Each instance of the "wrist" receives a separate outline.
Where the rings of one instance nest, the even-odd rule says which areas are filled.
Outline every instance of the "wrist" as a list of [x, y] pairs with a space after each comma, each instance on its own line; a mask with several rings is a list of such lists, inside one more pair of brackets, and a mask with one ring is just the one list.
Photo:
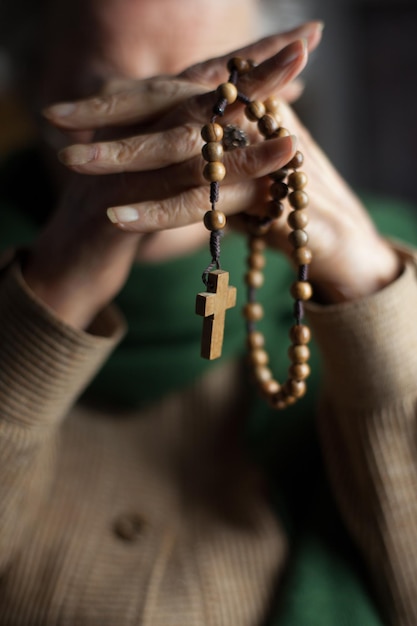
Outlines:
[[[355, 249], [355, 256], [350, 257], [347, 255], [343, 262], [328, 263], [332, 271], [312, 280], [314, 287], [315, 300], [324, 304], [334, 304], [356, 300], [374, 294], [390, 284], [397, 279], [401, 272], [403, 265], [401, 260], [395, 252], [385, 241], [381, 240], [376, 246], [369, 246], [362, 258]], [[372, 249], [372, 255], [369, 257], [369, 249]], [[338, 270], [336, 274], [332, 273], [334, 269]]]

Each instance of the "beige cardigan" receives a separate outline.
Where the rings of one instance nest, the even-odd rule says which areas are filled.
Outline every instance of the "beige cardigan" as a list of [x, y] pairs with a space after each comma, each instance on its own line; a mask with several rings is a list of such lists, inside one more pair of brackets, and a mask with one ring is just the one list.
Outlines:
[[[270, 510], [264, 494], [262, 477], [238, 447], [238, 418], [244, 412], [240, 373], [234, 365], [223, 365], [186, 392], [168, 397], [146, 411], [117, 414], [74, 406], [76, 399], [125, 331], [119, 314], [110, 307], [97, 318], [89, 333], [79, 332], [61, 323], [27, 290], [16, 264], [4, 271], [0, 285], [0, 626], [259, 626], [279, 575], [290, 555], [284, 531]], [[341, 306], [309, 307], [310, 322], [324, 359], [323, 399], [319, 420], [324, 454], [343, 516], [364, 554], [381, 598], [385, 600], [395, 626], [417, 625], [417, 332], [415, 320], [417, 308], [416, 261], [406, 252], [406, 269], [397, 281], [372, 297]], [[227, 448], [227, 455], [219, 453], [219, 445]], [[368, 506], [357, 507], [358, 498]]]

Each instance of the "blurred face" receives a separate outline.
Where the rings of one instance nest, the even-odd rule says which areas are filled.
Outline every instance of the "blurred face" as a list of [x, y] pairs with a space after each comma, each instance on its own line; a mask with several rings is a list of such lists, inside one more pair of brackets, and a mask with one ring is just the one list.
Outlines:
[[255, 38], [256, 10], [257, 4], [256, 0], [104, 0], [95, 0], [99, 19], [103, 29], [102, 51], [109, 68], [131, 77], [144, 77], [162, 73], [176, 73], [193, 63], [224, 53], [246, 43]]
[[227, 52], [257, 38], [257, 0], [51, 0], [45, 43], [43, 79], [40, 100], [41, 107], [58, 100], [72, 99], [95, 93], [101, 80], [118, 77], [143, 78], [158, 74], [176, 73], [194, 63]]

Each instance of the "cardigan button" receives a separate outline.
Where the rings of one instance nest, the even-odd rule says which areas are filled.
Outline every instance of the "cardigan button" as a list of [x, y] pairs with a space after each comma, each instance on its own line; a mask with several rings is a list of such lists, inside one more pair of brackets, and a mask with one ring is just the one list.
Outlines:
[[146, 524], [144, 518], [135, 513], [130, 513], [128, 514], [123, 514], [118, 517], [114, 523], [113, 528], [115, 535], [122, 540], [130, 542], [135, 542], [141, 535]]

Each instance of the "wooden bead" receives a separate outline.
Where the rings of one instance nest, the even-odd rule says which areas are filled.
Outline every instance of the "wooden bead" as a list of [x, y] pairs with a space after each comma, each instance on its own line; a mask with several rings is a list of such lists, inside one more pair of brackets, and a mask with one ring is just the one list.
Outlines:
[[268, 113], [263, 116], [258, 121], [258, 127], [259, 131], [263, 136], [267, 137], [273, 134], [278, 128], [278, 124], [274, 117]]
[[216, 123], [209, 123], [202, 127], [201, 133], [202, 139], [206, 142], [218, 142], [222, 140], [224, 131], [222, 126]]
[[288, 238], [289, 238], [290, 243], [296, 248], [298, 248], [305, 247], [308, 242], [308, 236], [307, 232], [301, 229], [296, 229], [290, 233]]
[[288, 185], [292, 188], [296, 190], [300, 190], [304, 188], [308, 182], [308, 178], [306, 174], [303, 172], [296, 171], [298, 172], [293, 172], [289, 175], [288, 180]]
[[248, 260], [248, 266], [252, 269], [260, 270], [264, 268], [266, 263], [266, 262], [265, 258], [263, 254], [259, 252], [253, 252], [249, 255]]
[[228, 104], [232, 104], [236, 101], [238, 93], [236, 86], [233, 83], [227, 82], [219, 85], [216, 91], [217, 95], [221, 98], [226, 100]]
[[307, 345], [302, 344], [300, 345], [293, 345], [289, 347], [288, 354], [290, 359], [294, 364], [305, 363], [309, 360], [310, 356], [310, 351]]
[[308, 344], [311, 338], [311, 334], [310, 330], [306, 325], [302, 324], [295, 324], [290, 329], [290, 338], [293, 344]]
[[266, 247], [266, 242], [262, 239], [257, 237], [253, 237], [250, 239], [249, 246], [251, 251], [254, 252], [260, 252], [264, 251]]
[[280, 200], [286, 197], [288, 193], [288, 186], [283, 182], [278, 182], [276, 181], [270, 185], [270, 193], [273, 199]]
[[270, 396], [275, 394], [279, 392], [280, 388], [280, 385], [274, 378], [261, 382], [259, 386], [261, 391], [264, 396]]
[[229, 72], [236, 71], [241, 75], [247, 73], [251, 68], [249, 63], [247, 60], [240, 57], [234, 57], [228, 60], [227, 67]]
[[224, 164], [220, 162], [208, 162], [204, 168], [203, 172], [203, 176], [210, 182], [219, 182], [223, 180], [226, 174], [226, 170]]
[[264, 284], [264, 275], [261, 271], [253, 269], [249, 271], [248, 271], [245, 276], [245, 283], [250, 287], [258, 289], [259, 288]]
[[276, 219], [280, 218], [283, 214], [285, 210], [284, 204], [278, 200], [271, 200], [267, 205], [267, 213], [272, 219]]
[[224, 152], [222, 143], [215, 141], [217, 142], [210, 142], [205, 144], [202, 149], [202, 153], [203, 157], [206, 161], [211, 162], [219, 161], [223, 158]]
[[289, 213], [287, 220], [289, 226], [294, 229], [302, 229], [306, 227], [308, 223], [308, 213], [304, 210], [294, 210]]
[[295, 281], [291, 287], [290, 292], [294, 299], [298, 299], [304, 301], [308, 300], [312, 297], [313, 291], [310, 283], [306, 281]]
[[220, 211], [216, 210], [211, 210], [206, 212], [204, 216], [204, 224], [207, 229], [211, 231], [221, 230], [225, 227], [226, 223], [226, 217], [224, 213]]
[[301, 209], [305, 208], [308, 204], [309, 199], [307, 193], [302, 190], [295, 190], [289, 194], [288, 198], [289, 202], [294, 209]]
[[281, 388], [278, 392], [278, 393], [271, 395], [268, 399], [269, 403], [271, 407], [277, 410], [282, 410], [286, 408], [287, 407], [286, 398]]
[[261, 304], [257, 302], [249, 302], [244, 306], [243, 311], [243, 315], [247, 321], [258, 321], [262, 318], [264, 313], [263, 308]]
[[297, 265], [307, 265], [311, 263], [312, 259], [312, 254], [309, 248], [305, 247], [301, 247], [295, 249], [292, 254], [293, 259]]
[[255, 367], [259, 366], [263, 366], [267, 365], [269, 361], [269, 357], [267, 352], [263, 349], [255, 349], [250, 352], [248, 356], [249, 361], [251, 365]]
[[266, 366], [256, 366], [253, 370], [253, 375], [256, 381], [261, 384], [265, 382], [266, 381], [273, 379], [273, 375], [271, 369]]
[[273, 114], [278, 113], [280, 109], [280, 102], [278, 98], [274, 96], [270, 96], [264, 101], [264, 105], [267, 112]]
[[296, 169], [302, 166], [304, 159], [303, 154], [299, 151], [297, 151], [291, 161], [287, 163], [286, 168], [291, 169]]
[[245, 114], [247, 118], [251, 121], [257, 121], [265, 115], [266, 111], [264, 104], [258, 100], [254, 100], [247, 105], [245, 109]]
[[247, 345], [248, 349], [256, 349], [263, 348], [265, 344], [265, 339], [264, 334], [258, 331], [253, 331], [249, 333], [248, 332], [247, 341]]
[[293, 405], [296, 401], [297, 399], [295, 396], [291, 395], [284, 395], [284, 400], [287, 406]]
[[309, 365], [306, 363], [298, 363], [290, 366], [289, 370], [289, 374], [291, 378], [298, 381], [305, 380], [309, 376], [311, 371]]
[[305, 395], [307, 389], [306, 384], [303, 380], [301, 381], [290, 379], [285, 383], [285, 392], [290, 396], [297, 398], [299, 398]]
[[288, 174], [288, 170], [283, 168], [278, 170], [274, 171], [269, 174], [269, 177], [273, 180], [280, 182], [285, 180]]
[[280, 138], [290, 136], [290, 134], [291, 134], [289, 130], [283, 127], [281, 127], [277, 129], [278, 130], [274, 133], [274, 137], [278, 137]]

